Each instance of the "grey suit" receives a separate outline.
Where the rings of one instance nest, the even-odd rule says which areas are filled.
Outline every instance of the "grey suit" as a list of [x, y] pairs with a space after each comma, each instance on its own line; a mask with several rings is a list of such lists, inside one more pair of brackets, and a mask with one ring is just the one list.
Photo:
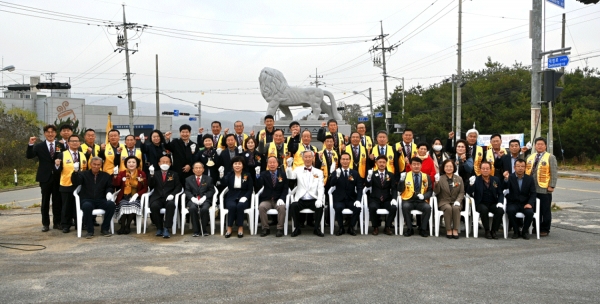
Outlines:
[[[208, 232], [209, 214], [209, 209], [212, 203], [213, 196], [215, 195], [215, 192], [211, 176], [201, 175], [200, 185], [197, 184], [197, 176], [193, 175], [186, 178], [185, 183], [186, 204], [189, 210], [194, 233], [198, 234], [201, 232], [199, 220], [199, 212], [202, 221], [204, 234]], [[194, 197], [199, 198], [206, 197], [206, 199], [200, 206], [190, 200]]]
[[[436, 182], [433, 190], [436, 195], [439, 210], [444, 212], [444, 218], [446, 230], [450, 230], [451, 226], [454, 229], [460, 230], [460, 214], [463, 205], [464, 191], [463, 181], [461, 177], [454, 174], [451, 182], [453, 187], [450, 187], [448, 178], [445, 174], [440, 177], [439, 182]], [[454, 206], [454, 202], [458, 201], [462, 205], [458, 206]]]

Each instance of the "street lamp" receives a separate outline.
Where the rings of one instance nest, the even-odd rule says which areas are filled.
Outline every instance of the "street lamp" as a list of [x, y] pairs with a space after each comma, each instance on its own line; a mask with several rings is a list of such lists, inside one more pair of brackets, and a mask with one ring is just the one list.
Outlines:
[[[353, 94], [359, 94], [364, 96], [368, 98], [370, 102], [370, 112], [371, 120], [370, 118], [371, 124], [371, 131], [372, 135], [371, 137], [372, 139], [375, 138], [374, 135], [374, 124], [373, 120], [374, 120], [373, 106], [372, 101], [371, 88], [369, 88], [369, 95], [368, 97], [362, 93], [364, 91], [359, 92], [357, 91], [353, 91]], [[387, 121], [386, 122], [387, 124]]]
[[12, 65], [8, 65], [10, 66], [7, 66], [3, 68], [0, 71], [7, 71], [11, 72], [15, 70], [15, 67]]
[[398, 78], [400, 77], [389, 76], [391, 75], [384, 74], [384, 77], [388, 77], [393, 78], [397, 80], [401, 81], [402, 85], [402, 120], [404, 123], [404, 112], [405, 114], [404, 108], [405, 94], [404, 81], [404, 77]]

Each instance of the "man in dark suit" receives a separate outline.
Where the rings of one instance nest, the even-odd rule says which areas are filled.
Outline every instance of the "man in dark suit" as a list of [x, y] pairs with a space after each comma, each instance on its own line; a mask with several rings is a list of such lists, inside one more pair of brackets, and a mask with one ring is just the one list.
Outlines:
[[[534, 181], [532, 177], [525, 174], [526, 164], [525, 160], [521, 159], [517, 159], [514, 165], [515, 169], [513, 173], [509, 175], [508, 172], [505, 172], [504, 185], [507, 203], [506, 210], [510, 223], [514, 230], [512, 238], [516, 239], [521, 236], [527, 240], [529, 239], [528, 231], [532, 221], [534, 213], [533, 208], [535, 204], [537, 194]], [[523, 213], [525, 216], [521, 235], [519, 233], [519, 225], [517, 221], [516, 214], [519, 212]]]
[[278, 161], [276, 157], [272, 156], [267, 159], [267, 170], [262, 172], [257, 178], [258, 188], [264, 187], [259, 199], [259, 204], [258, 209], [262, 227], [261, 237], [264, 237], [270, 234], [269, 224], [267, 211], [271, 209], [275, 209], [278, 211], [277, 222], [277, 228], [276, 237], [280, 237], [284, 235], [284, 229], [286, 210], [285, 200], [289, 190], [289, 181], [283, 169], [279, 169]]
[[387, 158], [385, 155], [381, 155], [376, 158], [376, 165], [378, 170], [373, 174], [372, 169], [368, 172], [365, 185], [367, 187], [371, 187], [371, 193], [369, 201], [369, 215], [370, 219], [373, 224], [373, 235], [378, 235], [381, 222], [380, 216], [377, 213], [377, 209], [386, 209], [389, 213], [385, 222], [385, 228], [384, 233], [388, 235], [392, 235], [392, 230], [391, 228], [397, 212], [397, 191], [395, 186], [396, 184], [394, 174], [386, 169], [387, 162]]
[[349, 168], [351, 160], [350, 154], [343, 152], [340, 157], [341, 168], [336, 169], [331, 179], [331, 187], [335, 187], [333, 194], [333, 201], [329, 204], [334, 207], [336, 220], [338, 223], [339, 228], [336, 234], [338, 236], [343, 235], [345, 232], [343, 224], [343, 215], [342, 211], [346, 208], [352, 210], [353, 213], [348, 228], [348, 234], [355, 236], [354, 228], [359, 218], [361, 210], [361, 205], [360, 201], [362, 196], [363, 186], [362, 180], [357, 171]]
[[504, 155], [502, 158], [502, 165], [503, 177], [506, 172], [510, 173], [515, 173], [515, 164], [516, 160], [520, 159], [524, 160], [524, 156], [521, 152], [520, 141], [516, 139], [514, 139], [509, 142], [509, 153]]
[[50, 220], [49, 210], [50, 206], [50, 201], [52, 198], [53, 229], [61, 230], [61, 217], [62, 203], [59, 187], [60, 176], [53, 171], [55, 160], [58, 156], [58, 152], [62, 151], [56, 138], [56, 127], [53, 125], [47, 125], [43, 128], [45, 139], [44, 141], [35, 145], [36, 137], [30, 137], [29, 144], [27, 148], [26, 155], [28, 159], [38, 158], [38, 169], [36, 175], [36, 180], [40, 185], [42, 197], [41, 203], [42, 225], [42, 232], [46, 232], [49, 230]]
[[167, 142], [164, 147], [171, 151], [173, 164], [171, 169], [175, 171], [180, 179], [181, 185], [184, 187], [185, 179], [193, 174], [191, 168], [193, 164], [194, 155], [197, 151], [197, 144], [190, 140], [191, 128], [188, 124], [182, 124], [179, 129], [181, 138], [170, 140], [171, 132], [166, 132], [165, 135]]
[[[149, 187], [154, 189], [153, 193], [150, 197], [149, 202], [152, 222], [157, 226], [157, 231], [156, 236], [163, 236], [163, 238], [170, 238], [169, 227], [173, 226], [173, 219], [176, 207], [175, 205], [174, 196], [181, 191], [182, 187], [177, 173], [173, 170], [169, 170], [171, 163], [171, 159], [167, 156], [162, 156], [159, 161], [160, 171], [155, 175], [152, 169], [150, 172]], [[166, 209], [164, 222], [163, 226], [163, 217], [160, 213], [161, 207]]]
[[204, 175], [204, 165], [200, 162], [196, 162], [193, 167], [193, 171], [194, 175], [187, 178], [185, 184], [185, 193], [187, 201], [186, 203], [190, 213], [191, 220], [193, 227], [193, 237], [199, 237], [201, 232], [199, 220], [199, 213], [202, 224], [202, 232], [204, 236], [210, 235], [208, 226], [209, 222], [209, 211], [215, 191], [211, 177]]
[[232, 162], [233, 157], [237, 156], [241, 154], [240, 149], [238, 148], [236, 139], [234, 134], [227, 134], [224, 139], [226, 144], [226, 149], [220, 152], [219, 156], [221, 165], [223, 168], [223, 170], [219, 169], [223, 174], [224, 176], [233, 171]]
[[411, 172], [404, 172], [400, 174], [400, 181], [398, 185], [398, 190], [401, 194], [402, 200], [402, 214], [407, 227], [403, 235], [408, 237], [414, 234], [412, 227], [412, 210], [417, 210], [422, 212], [422, 216], [419, 234], [423, 237], [429, 236], [428, 226], [431, 213], [431, 207], [428, 201], [433, 192], [433, 184], [429, 175], [421, 172], [422, 160], [418, 157], [412, 157], [410, 161]]
[[[469, 180], [470, 188], [469, 186], [468, 193], [474, 197], [475, 203], [476, 211], [480, 213], [480, 217], [485, 231], [485, 237], [488, 239], [498, 239], [496, 233], [501, 223], [504, 213], [503, 204], [504, 198], [502, 185], [497, 177], [491, 175], [491, 164], [484, 160], [480, 165], [480, 169], [481, 175], [476, 177], [472, 176]], [[490, 230], [488, 213], [490, 212], [494, 215], [492, 225]]]

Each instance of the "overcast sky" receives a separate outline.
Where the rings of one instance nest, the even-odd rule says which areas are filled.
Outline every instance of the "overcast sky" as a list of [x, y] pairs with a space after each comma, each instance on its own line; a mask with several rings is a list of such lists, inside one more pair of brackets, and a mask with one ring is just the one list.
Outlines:
[[[386, 45], [400, 44], [388, 58], [388, 75], [406, 78], [406, 87], [436, 83], [456, 72], [457, 61], [456, 52], [458, 17], [458, 0], [326, 1], [128, 1], [126, 5], [127, 22], [151, 26], [142, 33], [129, 31], [130, 46], [139, 50], [131, 59], [133, 100], [155, 102], [155, 54], [159, 55], [160, 90], [173, 97], [195, 102], [201, 99], [206, 111], [221, 111], [210, 107], [265, 112], [266, 104], [259, 91], [258, 77], [263, 66], [280, 69], [291, 86], [309, 86], [316, 67], [326, 85], [323, 89], [331, 91], [338, 100], [366, 105], [369, 101], [362, 96], [351, 96], [353, 92], [373, 87], [373, 102], [380, 103], [383, 98], [382, 69], [373, 66], [369, 49], [375, 44], [371, 39], [380, 34], [380, 19], [386, 36]], [[27, 0], [0, 1], [1, 54], [4, 66], [13, 65], [17, 68], [13, 73], [4, 72], [4, 86], [43, 73], [56, 72], [55, 81], [72, 83], [73, 91], [102, 105], [102, 98], [126, 94], [124, 53], [115, 52], [117, 37], [115, 28], [95, 25], [111, 20], [118, 24], [123, 19], [121, 2], [114, 0], [41, 1]], [[473, 0], [463, 2], [463, 70], [481, 70], [488, 57], [507, 65], [517, 62], [531, 65], [531, 41], [528, 37], [528, 18], [532, 0]], [[600, 65], [600, 30], [600, 5], [584, 5], [574, 0], [566, 0], [565, 10], [546, 2], [546, 31], [545, 50], [560, 48], [561, 14], [567, 13], [566, 45], [573, 47], [569, 68]], [[265, 43], [288, 44], [296, 47], [263, 46]], [[161, 102], [182, 103], [162, 95]], [[400, 82], [390, 78], [388, 84], [390, 90]], [[313, 46], [333, 42], [345, 43], [339, 45]], [[92, 26], [73, 22], [88, 23], [89, 18], [94, 18]], [[273, 37], [290, 39], [270, 39], [253, 37]], [[230, 45], [223, 42], [254, 45]], [[67, 20], [63, 22], [44, 18]], [[71, 14], [58, 16], [54, 13]]]

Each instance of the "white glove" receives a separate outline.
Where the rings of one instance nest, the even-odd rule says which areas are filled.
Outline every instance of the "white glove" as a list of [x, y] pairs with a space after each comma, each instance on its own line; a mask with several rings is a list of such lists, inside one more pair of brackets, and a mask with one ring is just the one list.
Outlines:
[[526, 146], [528, 150], [531, 150], [532, 146], [531, 142], [529, 142], [531, 141], [527, 142]]
[[112, 193], [107, 193], [106, 196], [106, 200], [109, 201], [113, 201], [114, 199], [114, 197]]
[[369, 171], [368, 169], [367, 180], [367, 181], [371, 181], [372, 176], [373, 172], [373, 171], [371, 168]]
[[260, 170], [261, 168], [257, 166], [256, 168], [255, 166], [255, 172], [257, 176], [260, 175]]
[[222, 151], [222, 149], [221, 148], [217, 148], [216, 152], [218, 156], [219, 155], [220, 155]]
[[282, 206], [285, 205], [284, 201], [281, 199], [278, 200], [276, 205], [278, 206]]
[[204, 203], [206, 200], [207, 199], [206, 196], [201, 197], [198, 201], [198, 205], [199, 203], [200, 205]]
[[139, 196], [136, 192], [130, 199], [129, 202], [135, 202]]
[[219, 174], [219, 177], [222, 178], [223, 178], [224, 174], [224, 167], [222, 166], [220, 166], [218, 170]]
[[331, 166], [330, 167], [330, 172], [332, 172], [336, 170], [336, 166], [335, 162], [332, 162]]
[[113, 170], [113, 175], [118, 175], [119, 171], [119, 168], [117, 167], [116, 166]]
[[238, 151], [240, 154], [243, 153], [243, 148], [240, 144], [240, 146], [238, 146]]
[[142, 144], [145, 142], [145, 137], [143, 133], [139, 135], [139, 137]]
[[435, 181], [435, 182], [439, 182], [440, 178], [440, 177], [439, 173], [436, 173], [434, 177]]
[[341, 168], [340, 170], [339, 168], [335, 170], [337, 178], [338, 177], [339, 178], [341, 174]]
[[192, 197], [191, 200], [194, 204], [199, 204], [199, 200], [195, 197]]
[[469, 183], [471, 186], [474, 185], [476, 178], [476, 176], [471, 176], [469, 179]]
[[460, 202], [456, 201], [455, 201], [453, 205], [456, 206], [460, 206]]
[[316, 200], [315, 205], [316, 208], [320, 208], [323, 207], [323, 202], [320, 200]]
[[286, 163], [287, 161], [287, 167], [292, 167], [293, 163], [293, 161], [294, 161], [292, 157], [288, 157], [290, 158], [287, 158]]
[[495, 206], [498, 208], [503, 208], [503, 203], [499, 203]]
[[196, 144], [192, 144], [190, 147], [192, 155], [193, 153], [194, 155], [196, 148]]
[[149, 171], [150, 175], [154, 175], [154, 173], [155, 169], [153, 165], [152, 164], [149, 168]]
[[406, 178], [406, 172], [402, 172], [404, 173], [401, 173], [400, 177], [400, 181], [404, 181]]
[[358, 208], [361, 208], [362, 207], [360, 202], [359, 201], [355, 201], [354, 206]]
[[128, 179], [125, 177], [123, 177], [122, 180], [124, 182]]
[[397, 200], [396, 199], [392, 199], [390, 203], [392, 206], [397, 206], [398, 204]]
[[173, 198], [175, 197], [171, 194], [172, 195], [167, 195], [169, 196], [165, 199], [168, 201], [175, 199]]
[[422, 194], [418, 194], [417, 196], [419, 200], [424, 200], [424, 195]]
[[247, 198], [245, 197], [243, 197], [239, 199], [239, 203], [245, 203], [247, 200]]
[[508, 193], [509, 195], [509, 189], [505, 189], [504, 191], [503, 189], [503, 194], [505, 197]]
[[74, 171], [77, 172], [78, 172], [80, 168], [80, 164], [81, 163], [78, 162], [74, 163]]

